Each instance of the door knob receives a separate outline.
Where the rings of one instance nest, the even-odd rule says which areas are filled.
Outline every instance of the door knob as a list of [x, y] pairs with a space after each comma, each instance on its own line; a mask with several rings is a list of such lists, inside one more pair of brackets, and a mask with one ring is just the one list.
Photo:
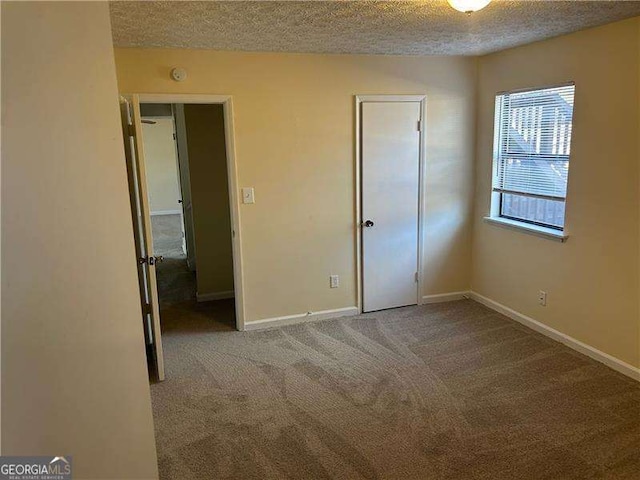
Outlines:
[[161, 255], [157, 256], [155, 256], [149, 257], [149, 264], [152, 265], [156, 264], [161, 263], [164, 261], [164, 257]]
[[147, 263], [150, 265], [154, 265], [158, 263], [160, 263], [164, 261], [164, 257], [161, 255], [157, 256], [141, 257], [137, 260], [139, 264], [143, 264]]
[[374, 226], [374, 222], [370, 220], [366, 220], [362, 225], [365, 227], [369, 228]]

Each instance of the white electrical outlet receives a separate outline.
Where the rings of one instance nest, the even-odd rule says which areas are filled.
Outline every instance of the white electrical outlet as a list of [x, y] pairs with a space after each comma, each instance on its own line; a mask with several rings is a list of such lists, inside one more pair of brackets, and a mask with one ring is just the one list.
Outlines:
[[339, 286], [339, 276], [337, 275], [330, 275], [330, 288], [338, 288]]
[[541, 306], [546, 306], [547, 304], [547, 292], [543, 291], [539, 291], [538, 299]]

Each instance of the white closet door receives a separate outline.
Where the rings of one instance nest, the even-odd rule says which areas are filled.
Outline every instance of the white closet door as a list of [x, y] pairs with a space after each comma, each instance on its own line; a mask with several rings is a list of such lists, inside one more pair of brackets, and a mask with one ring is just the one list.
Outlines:
[[421, 112], [420, 102], [362, 102], [362, 155], [361, 159], [362, 225], [362, 263], [363, 311], [372, 311], [414, 304], [418, 303], [418, 285], [417, 280], [418, 258], [419, 178], [420, 135], [418, 126]]

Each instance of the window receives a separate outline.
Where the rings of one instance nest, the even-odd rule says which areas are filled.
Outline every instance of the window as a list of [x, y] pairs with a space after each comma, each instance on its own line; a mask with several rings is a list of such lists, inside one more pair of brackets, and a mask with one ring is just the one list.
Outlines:
[[536, 225], [560, 231], [564, 230], [565, 205], [570, 155], [575, 85], [568, 84], [563, 86], [522, 91], [505, 92], [496, 96], [494, 149], [494, 166], [492, 206], [492, 216], [532, 225]]

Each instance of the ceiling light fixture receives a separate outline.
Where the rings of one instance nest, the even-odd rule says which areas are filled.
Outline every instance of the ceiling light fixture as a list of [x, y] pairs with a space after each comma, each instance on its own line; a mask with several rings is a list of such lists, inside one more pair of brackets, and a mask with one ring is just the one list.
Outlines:
[[448, 0], [448, 2], [452, 8], [464, 13], [470, 14], [479, 10], [485, 7], [489, 4], [491, 0]]

